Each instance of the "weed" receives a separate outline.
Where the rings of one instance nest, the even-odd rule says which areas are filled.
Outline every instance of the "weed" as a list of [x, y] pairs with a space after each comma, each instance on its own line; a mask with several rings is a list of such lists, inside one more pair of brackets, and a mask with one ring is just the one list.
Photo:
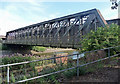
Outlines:
[[11, 75], [11, 82], [14, 83], [15, 82], [15, 78], [13, 72]]

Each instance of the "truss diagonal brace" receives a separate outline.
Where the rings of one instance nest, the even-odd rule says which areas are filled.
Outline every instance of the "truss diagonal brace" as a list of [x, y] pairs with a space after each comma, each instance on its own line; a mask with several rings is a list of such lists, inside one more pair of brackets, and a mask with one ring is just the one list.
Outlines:
[[[54, 36], [55, 37], [61, 29], [63, 27], [59, 27], [57, 31]], [[65, 20], [65, 21], [67, 25], [67, 20]], [[63, 21], [62, 26], [64, 24], [65, 25]]]
[[77, 36], [76, 34], [77, 38], [80, 34], [80, 31], [83, 29], [88, 29], [92, 21], [96, 18], [94, 14], [90, 14], [88, 18], [87, 19], [87, 20], [84, 24], [79, 30]]
[[[53, 29], [52, 27], [47, 35], [47, 37], [48, 37]], [[59, 22], [56, 22], [58, 23], [54, 26], [58, 26]]]
[[[66, 35], [73, 25], [74, 25], [78, 22], [79, 18], [76, 18], [72, 25], [68, 27], [68, 28], [64, 35], [62, 36], [64, 37]], [[75, 22], [75, 23], [74, 24], [74, 22]]]

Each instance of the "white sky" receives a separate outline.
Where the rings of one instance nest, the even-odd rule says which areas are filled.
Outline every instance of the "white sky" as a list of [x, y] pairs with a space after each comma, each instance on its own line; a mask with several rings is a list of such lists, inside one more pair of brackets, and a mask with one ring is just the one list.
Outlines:
[[[110, 1], [100, 0], [102, 3], [97, 2], [99, 0], [93, 0], [91, 2], [87, 0], [84, 1], [87, 3], [82, 3], [83, 0], [79, 0], [79, 1], [78, 3], [73, 3], [73, 1], [75, 1], [77, 2], [78, 0], [71, 0], [68, 2], [69, 1], [64, 2], [65, 0], [61, 3], [53, 2], [56, 0], [51, 0], [51, 2], [47, 2], [48, 0], [44, 1], [48, 3], [41, 2], [43, 1], [31, 0], [12, 0], [12, 3], [11, 0], [1, 0], [0, 3], [0, 35], [5, 35], [7, 31], [13, 30], [18, 28], [26, 26], [32, 24], [41, 22], [47, 20], [55, 18], [60, 17], [71, 14], [88, 10], [95, 8], [99, 9], [105, 19], [114, 19], [118, 17], [118, 10], [111, 10], [111, 5]], [[98, 3], [94, 3], [94, 1], [95, 1]], [[69, 3], [70, 1], [72, 2], [70, 3]]]

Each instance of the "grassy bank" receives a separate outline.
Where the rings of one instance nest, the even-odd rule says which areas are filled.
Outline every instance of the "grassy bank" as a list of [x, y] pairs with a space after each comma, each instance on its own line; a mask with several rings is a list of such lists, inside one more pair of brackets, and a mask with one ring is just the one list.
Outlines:
[[[65, 62], [63, 63], [55, 63], [51, 62], [54, 60], [48, 60], [37, 62], [27, 64], [16, 66], [10, 67], [11, 72], [10, 74], [10, 78], [11, 82], [15, 82], [21, 80], [31, 78], [36, 76], [45, 74], [49, 73], [54, 72], [68, 68], [70, 68], [76, 65], [76, 61], [71, 59], [68, 59], [66, 64]], [[73, 69], [71, 70], [70, 70], [60, 73], [52, 75], [46, 77], [40, 78], [26, 82], [26, 84], [33, 83], [37, 83], [44, 84], [42, 83], [48, 84], [55, 83], [53, 84], [58, 84], [65, 79], [65, 80], [73, 77], [77, 75], [77, 69]], [[6, 57], [1, 60], [3, 60], [3, 64], [13, 63], [18, 62], [29, 61], [37, 59], [38, 60], [44, 58], [44, 57], [41, 58], [35, 57], [31, 55], [27, 56], [29, 55], [24, 56], [20, 54], [16, 54], [15, 56], [11, 55], [13, 56]], [[104, 67], [104, 65], [105, 65], [107, 61], [106, 62], [102, 61], [103, 62], [99, 62], [95, 64], [86, 66], [84, 67], [79, 68], [79, 73], [80, 71], [79, 75], [83, 75], [90, 72], [94, 72], [97, 69]], [[4, 72], [2, 74], [6, 74], [6, 70], [4, 67]], [[112, 59], [110, 60], [116, 60], [116, 58]], [[4, 77], [6, 75], [2, 76]]]
[[46, 50], [46, 47], [38, 46], [32, 46], [32, 50], [36, 51], [37, 52], [42, 52]]

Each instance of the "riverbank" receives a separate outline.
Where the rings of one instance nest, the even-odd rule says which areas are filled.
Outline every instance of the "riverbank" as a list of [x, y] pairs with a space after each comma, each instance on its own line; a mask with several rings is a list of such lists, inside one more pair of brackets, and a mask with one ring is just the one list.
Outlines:
[[49, 56], [47, 55], [52, 56], [59, 53], [60, 54], [64, 53], [68, 53], [68, 55], [71, 54], [76, 54], [73, 52], [77, 51], [77, 50], [70, 48], [50, 48], [46, 47], [46, 50], [41, 52], [40, 50], [39, 52], [32, 50], [25, 50], [21, 51], [17, 50], [0, 50], [1, 56], [0, 57], [4, 57], [8, 55], [11, 55], [17, 53], [25, 55], [29, 55], [30, 54], [36, 56]]
[[43, 54], [51, 53], [62, 52], [70, 52], [75, 51], [75, 49], [69, 48], [46, 48], [46, 50], [42, 52], [36, 52], [32, 50], [31, 51], [32, 54], [40, 54], [38, 55]]

